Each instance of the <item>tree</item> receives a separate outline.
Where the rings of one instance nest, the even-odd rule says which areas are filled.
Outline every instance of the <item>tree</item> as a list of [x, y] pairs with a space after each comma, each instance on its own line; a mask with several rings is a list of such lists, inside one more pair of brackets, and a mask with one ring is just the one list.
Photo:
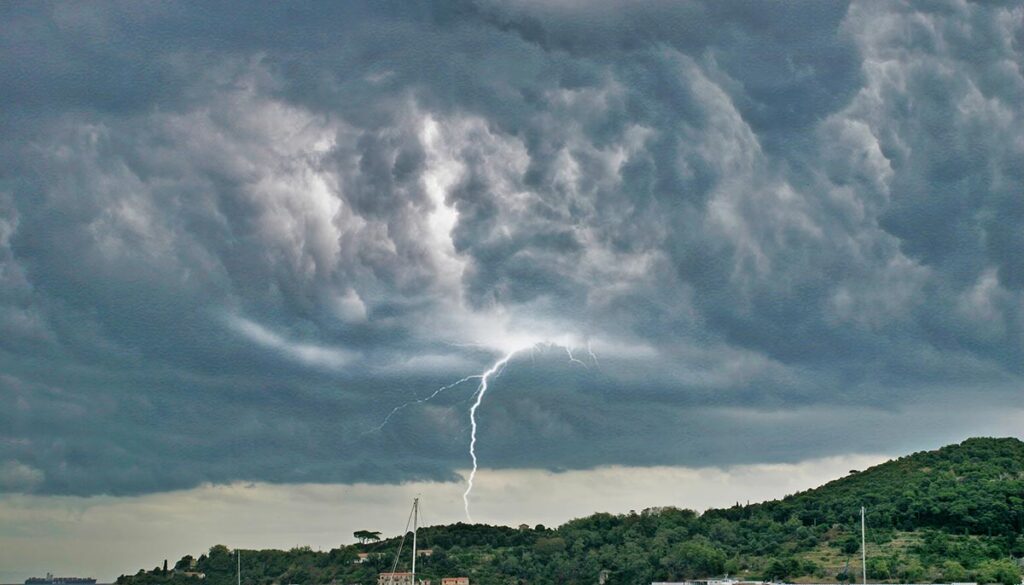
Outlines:
[[[888, 559], [884, 558], [872, 558], [868, 560], [867, 569], [867, 573], [869, 578], [877, 580], [886, 580], [891, 578], [892, 569]], [[963, 579], [959, 579], [961, 582]]]
[[902, 582], [909, 583], [919, 582], [925, 576], [925, 570], [920, 561], [916, 559], [911, 559], [899, 569], [898, 575]]
[[538, 538], [534, 545], [534, 549], [538, 554], [547, 555], [564, 551], [566, 548], [566, 540], [560, 537], [553, 537], [549, 538]]
[[858, 552], [860, 548], [860, 539], [854, 534], [849, 534], [841, 543], [841, 549], [843, 553], [850, 554]]
[[358, 530], [353, 533], [354, 537], [364, 544], [371, 541], [375, 542], [380, 541], [380, 537], [381, 533], [377, 531]]
[[946, 560], [942, 566], [942, 580], [949, 583], [963, 582], [967, 580], [968, 576], [967, 572], [963, 566], [958, 562], [951, 560]]
[[1007, 559], [998, 559], [994, 560], [988, 560], [980, 565], [975, 578], [980, 583], [1010, 585], [1016, 585], [1021, 583], [1021, 573], [1020, 569], [1015, 562]]
[[702, 536], [679, 544], [673, 548], [668, 556], [662, 559], [661, 563], [670, 573], [673, 577], [682, 578], [709, 577], [722, 572], [726, 559], [725, 555]]

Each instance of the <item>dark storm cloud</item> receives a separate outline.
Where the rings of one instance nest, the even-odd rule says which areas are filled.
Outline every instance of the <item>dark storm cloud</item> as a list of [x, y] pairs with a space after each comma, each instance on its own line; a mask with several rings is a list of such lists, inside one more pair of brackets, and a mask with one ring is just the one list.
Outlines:
[[[485, 367], [503, 352], [545, 339], [572, 344], [579, 359], [590, 342], [601, 360], [584, 368], [552, 345], [518, 353], [481, 410], [481, 457], [484, 465], [570, 468], [612, 463], [699, 464], [782, 460], [883, 447], [901, 439], [885, 426], [915, 408], [914, 437], [965, 429], [1019, 393], [1024, 329], [1024, 237], [1021, 8], [1014, 5], [782, 3], [520, 3], [269, 5], [245, 11], [212, 3], [6, 6], [0, 65], [0, 154], [0, 490], [54, 493], [141, 493], [222, 481], [397, 481], [418, 478], [450, 479], [464, 466], [470, 382], [393, 417], [396, 424], [368, 434], [395, 406]], [[853, 439], [844, 431], [863, 424], [875, 431]], [[950, 404], [966, 415], [957, 422], [940, 414]]]

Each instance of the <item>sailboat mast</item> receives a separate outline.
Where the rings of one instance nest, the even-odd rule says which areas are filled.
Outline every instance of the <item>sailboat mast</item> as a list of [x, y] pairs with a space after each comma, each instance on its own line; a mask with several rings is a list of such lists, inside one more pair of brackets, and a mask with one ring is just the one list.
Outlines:
[[866, 537], [865, 508], [863, 505], [861, 508], [862, 540], [862, 569], [863, 583], [867, 584], [866, 567]]
[[240, 574], [240, 550], [236, 548], [236, 564], [237, 562], [236, 569], [237, 581], [238, 585], [241, 585]]
[[413, 533], [412, 556], [412, 566], [411, 570], [412, 576], [412, 585], [416, 585], [416, 568], [417, 546], [418, 513], [418, 498], [415, 498], [413, 505]]

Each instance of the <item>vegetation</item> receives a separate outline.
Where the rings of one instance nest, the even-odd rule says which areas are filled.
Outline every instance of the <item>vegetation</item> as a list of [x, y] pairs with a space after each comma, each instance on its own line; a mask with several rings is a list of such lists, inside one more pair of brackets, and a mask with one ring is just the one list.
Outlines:
[[362, 544], [373, 541], [374, 542], [382, 540], [380, 537], [381, 533], [377, 531], [358, 530], [360, 531], [354, 531], [353, 536]]
[[[637, 584], [727, 574], [746, 579], [801, 581], [854, 581], [860, 573], [859, 506], [868, 507], [868, 579], [881, 582], [968, 582], [1014, 584], [1021, 583], [1020, 557], [1024, 557], [1024, 443], [1015, 439], [970, 439], [961, 444], [903, 457], [777, 501], [698, 513], [676, 508], [654, 508], [622, 515], [598, 514], [569, 522], [556, 529], [459, 524], [421, 528], [418, 539], [435, 550], [433, 556], [418, 560], [418, 571], [428, 577], [469, 576], [474, 584], [516, 584], [595, 583], [601, 570], [609, 570], [609, 583]], [[362, 543], [318, 553], [309, 549], [242, 551], [244, 585], [352, 583], [375, 584], [377, 572], [389, 570], [399, 543], [397, 537], [372, 543], [371, 531], [358, 531]], [[118, 585], [199, 585], [199, 578], [184, 575], [180, 568], [206, 574], [204, 585], [233, 585], [235, 576], [234, 552], [219, 544], [194, 561], [189, 556], [179, 561], [173, 573], [157, 569], [119, 578]], [[360, 553], [371, 553], [364, 563], [358, 562]]]

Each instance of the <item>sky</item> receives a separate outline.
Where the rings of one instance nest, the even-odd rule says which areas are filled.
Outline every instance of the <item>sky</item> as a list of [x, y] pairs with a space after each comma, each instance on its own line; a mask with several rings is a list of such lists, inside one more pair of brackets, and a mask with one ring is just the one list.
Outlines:
[[[673, 505], [697, 509], [782, 496], [893, 456], [980, 436], [1024, 436], [1024, 7], [1016, 2], [465, 1], [447, 2], [270, 3], [245, 7], [216, 2], [11, 3], [0, 6], [0, 508], [0, 583], [53, 571], [108, 579], [212, 546], [338, 546], [360, 528], [400, 532], [410, 498], [421, 492], [429, 521], [557, 524], [588, 513]], [[464, 509], [474, 427], [475, 487]], [[479, 376], [499, 364], [482, 395]]]

